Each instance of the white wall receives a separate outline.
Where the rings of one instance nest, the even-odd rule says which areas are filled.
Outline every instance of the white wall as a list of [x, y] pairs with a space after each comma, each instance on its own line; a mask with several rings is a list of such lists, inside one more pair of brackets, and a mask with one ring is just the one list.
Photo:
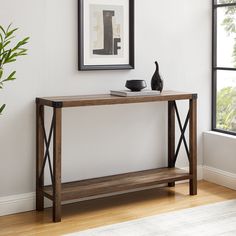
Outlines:
[[203, 144], [203, 155], [204, 159], [203, 166], [203, 178], [208, 181], [236, 190], [236, 176], [235, 155], [236, 137], [234, 136], [212, 131], [207, 131], [209, 132], [204, 132]]
[[[127, 71], [113, 71], [81, 72], [77, 71], [77, 13], [77, 0], [0, 0], [0, 23], [6, 26], [11, 22], [16, 26], [20, 27], [19, 36], [30, 35], [29, 56], [20, 59], [15, 65], [17, 72], [17, 80], [8, 84], [0, 94], [0, 103], [7, 103], [7, 108], [4, 115], [0, 117], [0, 197], [17, 194], [33, 192], [35, 188], [35, 107], [34, 100], [36, 96], [70, 95], [81, 94], [106, 93], [111, 89], [122, 89], [126, 79], [144, 79], [149, 83], [154, 70], [154, 59], [159, 61], [166, 89], [196, 92], [199, 94], [198, 107], [198, 162], [202, 164], [202, 132], [210, 129], [210, 84], [211, 26], [211, 2], [204, 0], [177, 0], [166, 1], [160, 0], [135, 0], [135, 49], [136, 69]], [[166, 130], [166, 104], [144, 104], [91, 107], [76, 109], [66, 109], [63, 114], [63, 181], [79, 178], [85, 178], [141, 169], [159, 167], [166, 165], [166, 145], [167, 141]], [[183, 166], [187, 165], [183, 150], [178, 165]], [[181, 110], [186, 112], [186, 106], [181, 104]]]
[[236, 154], [235, 150], [236, 144], [236, 137], [231, 135], [224, 134], [216, 132], [205, 132], [204, 135], [204, 165], [210, 167], [230, 173], [232, 173], [236, 174], [236, 166], [234, 165], [235, 161]]

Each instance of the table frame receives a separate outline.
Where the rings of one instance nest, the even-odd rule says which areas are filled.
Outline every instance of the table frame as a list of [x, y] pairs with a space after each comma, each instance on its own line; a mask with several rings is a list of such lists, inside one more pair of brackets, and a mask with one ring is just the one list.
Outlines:
[[[53, 222], [61, 222], [61, 204], [62, 200], [70, 200], [87, 196], [91, 196], [98, 195], [102, 193], [107, 193], [116, 192], [120, 190], [125, 190], [131, 188], [149, 186], [161, 183], [168, 183], [168, 186], [173, 187], [176, 181], [189, 179], [189, 185], [190, 195], [197, 195], [197, 94], [191, 93], [184, 93], [172, 91], [164, 91], [161, 95], [149, 96], [119, 97], [108, 95], [92, 95], [76, 96], [56, 97], [36, 98], [36, 209], [40, 211], [44, 210], [44, 197], [49, 198], [53, 203]], [[153, 102], [159, 102], [164, 101], [168, 102], [168, 168], [121, 174], [116, 176], [104, 177], [63, 184], [61, 181], [61, 164], [62, 126], [62, 109], [66, 107], [92, 106]], [[189, 172], [182, 172], [174, 167], [179, 153], [180, 147], [183, 142], [189, 161]], [[182, 125], [176, 101], [179, 100], [189, 100], [189, 109], [183, 125]], [[45, 126], [44, 109], [45, 105], [53, 108], [53, 114], [50, 129], [47, 138]], [[44, 186], [44, 171], [46, 163], [48, 161], [52, 185], [50, 186]], [[176, 121], [176, 117], [181, 133], [176, 149], [175, 129]], [[94, 182], [100, 187], [96, 189], [83, 190], [84, 186], [91, 187]], [[51, 162], [49, 148], [53, 138], [53, 159]], [[115, 185], [114, 181], [119, 178], [124, 184], [123, 188]], [[189, 148], [185, 136], [185, 132], [189, 123]], [[146, 176], [151, 177], [150, 183], [145, 180]], [[129, 178], [129, 183], [126, 182]], [[139, 179], [139, 184], [136, 183]]]

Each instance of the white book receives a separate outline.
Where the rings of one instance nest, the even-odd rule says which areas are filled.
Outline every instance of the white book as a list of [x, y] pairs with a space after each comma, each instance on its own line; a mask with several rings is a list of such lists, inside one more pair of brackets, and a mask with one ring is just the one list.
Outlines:
[[152, 90], [144, 90], [136, 92], [135, 91], [125, 90], [111, 90], [110, 93], [111, 95], [116, 96], [126, 97], [137, 96], [147, 96], [160, 95], [160, 91]]

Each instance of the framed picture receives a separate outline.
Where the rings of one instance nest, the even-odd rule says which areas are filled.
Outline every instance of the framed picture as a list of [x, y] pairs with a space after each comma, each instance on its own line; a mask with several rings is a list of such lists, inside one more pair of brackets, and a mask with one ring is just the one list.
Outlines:
[[129, 69], [134, 69], [134, 0], [79, 0], [79, 70], [106, 70]]

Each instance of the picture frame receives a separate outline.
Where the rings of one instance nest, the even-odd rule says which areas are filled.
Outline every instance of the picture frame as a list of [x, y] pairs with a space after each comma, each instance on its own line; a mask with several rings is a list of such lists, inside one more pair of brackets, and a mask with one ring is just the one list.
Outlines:
[[79, 51], [79, 70], [83, 71], [90, 70], [113, 70], [134, 69], [134, 0], [78, 0], [78, 8], [79, 14], [78, 23], [79, 33], [78, 37]]

